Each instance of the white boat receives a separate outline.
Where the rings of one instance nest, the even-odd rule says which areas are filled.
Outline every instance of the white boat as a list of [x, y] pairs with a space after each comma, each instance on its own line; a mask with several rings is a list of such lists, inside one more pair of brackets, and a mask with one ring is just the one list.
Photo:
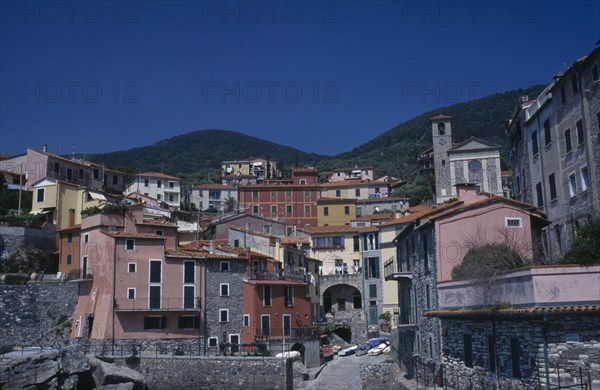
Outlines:
[[346, 356], [351, 355], [355, 353], [358, 347], [357, 345], [354, 345], [347, 348], [340, 350], [338, 353], [339, 356]]
[[301, 354], [299, 351], [289, 351], [285, 352], [279, 353], [274, 356], [277, 358], [294, 358], [292, 359], [298, 358], [302, 355]]
[[388, 344], [387, 342], [384, 342], [375, 347], [370, 349], [367, 353], [368, 355], [375, 356], [382, 354], [384, 349], [387, 348]]
[[389, 354], [391, 351], [391, 345], [387, 345], [389, 346], [385, 347], [382, 353], [385, 354]]

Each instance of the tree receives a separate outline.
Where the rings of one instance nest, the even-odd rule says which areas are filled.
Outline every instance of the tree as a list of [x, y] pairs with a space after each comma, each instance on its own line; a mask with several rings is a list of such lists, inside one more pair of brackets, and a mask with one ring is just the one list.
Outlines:
[[433, 184], [431, 179], [422, 175], [418, 175], [411, 183], [407, 184], [397, 189], [392, 192], [392, 196], [405, 197], [410, 198], [409, 202], [411, 206], [423, 203], [424, 201], [434, 199], [434, 193]]
[[579, 227], [576, 231], [576, 236], [569, 250], [560, 262], [564, 264], [576, 264], [588, 266], [600, 264], [600, 216], [598, 216]]
[[504, 272], [524, 266], [526, 262], [516, 249], [507, 243], [489, 243], [479, 246], [472, 247], [467, 253], [460, 264], [454, 267], [452, 271], [452, 279], [488, 279], [493, 277], [499, 273]]
[[235, 207], [235, 199], [232, 197], [228, 197], [224, 200], [225, 208], [225, 212], [232, 212]]

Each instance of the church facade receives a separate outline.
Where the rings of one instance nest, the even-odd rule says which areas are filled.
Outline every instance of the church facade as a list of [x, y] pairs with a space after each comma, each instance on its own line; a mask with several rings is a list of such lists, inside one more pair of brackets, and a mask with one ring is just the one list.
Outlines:
[[431, 118], [431, 125], [433, 144], [433, 156], [435, 179], [436, 203], [443, 203], [457, 196], [455, 185], [459, 183], [472, 183], [476, 185], [479, 191], [487, 192], [491, 194], [502, 196], [503, 192], [501, 177], [501, 171], [499, 146], [495, 144], [473, 137], [454, 145], [452, 137], [452, 116], [439, 115]]

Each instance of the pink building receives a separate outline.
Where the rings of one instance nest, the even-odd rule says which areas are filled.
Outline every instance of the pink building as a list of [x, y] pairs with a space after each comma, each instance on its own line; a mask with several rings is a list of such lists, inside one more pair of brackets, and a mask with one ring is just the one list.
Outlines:
[[197, 337], [200, 322], [201, 294], [203, 275], [197, 257], [191, 253], [176, 249], [176, 237], [177, 225], [144, 212], [144, 204], [137, 204], [130, 207], [126, 214], [96, 214], [82, 219], [80, 243], [81, 250], [80, 263], [81, 275], [80, 282], [80, 294], [74, 317], [72, 337], [96, 340], [125, 339], [161, 339]]

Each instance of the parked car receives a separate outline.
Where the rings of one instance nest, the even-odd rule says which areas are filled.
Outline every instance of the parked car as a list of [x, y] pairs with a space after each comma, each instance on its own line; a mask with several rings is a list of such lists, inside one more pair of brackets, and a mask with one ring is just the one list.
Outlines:
[[376, 356], [382, 354], [384, 349], [388, 347], [388, 346], [387, 342], [384, 342], [368, 350], [368, 355], [372, 356]]
[[358, 347], [357, 345], [354, 345], [347, 348], [340, 350], [338, 353], [339, 356], [346, 356], [351, 355], [355, 353]]

